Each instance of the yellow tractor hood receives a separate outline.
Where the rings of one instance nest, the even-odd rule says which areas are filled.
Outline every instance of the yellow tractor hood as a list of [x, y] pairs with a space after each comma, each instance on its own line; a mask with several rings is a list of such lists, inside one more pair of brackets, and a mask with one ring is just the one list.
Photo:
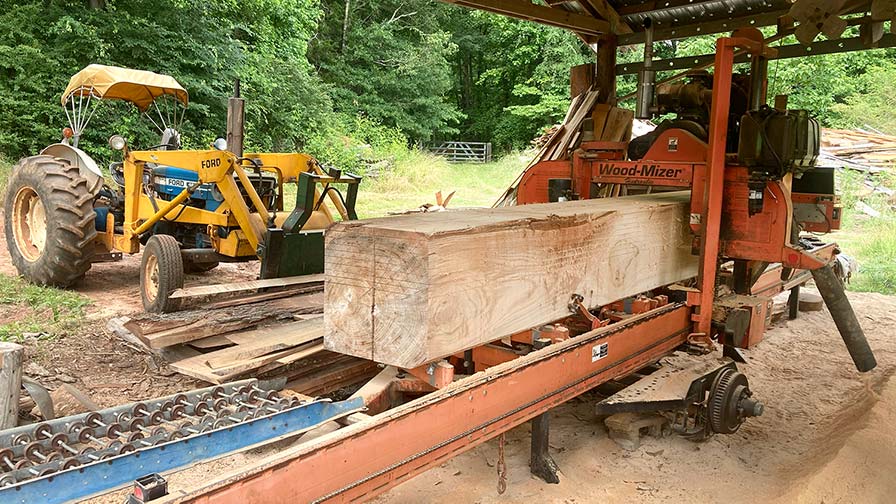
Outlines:
[[71, 97], [91, 96], [102, 99], [117, 99], [133, 103], [140, 111], [144, 111], [151, 106], [155, 99], [164, 95], [172, 95], [185, 106], [188, 104], [188, 92], [172, 77], [147, 71], [129, 69], [118, 67], [95, 64], [91, 64], [73, 76], [70, 81], [62, 96], [61, 102], [64, 107]]

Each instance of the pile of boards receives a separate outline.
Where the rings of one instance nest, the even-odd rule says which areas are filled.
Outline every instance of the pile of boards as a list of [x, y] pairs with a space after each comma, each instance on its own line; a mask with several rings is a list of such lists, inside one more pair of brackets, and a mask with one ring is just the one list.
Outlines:
[[[630, 110], [605, 104], [597, 103], [599, 92], [591, 87], [574, 97], [562, 123], [546, 132], [545, 137], [535, 142], [541, 148], [523, 171], [520, 176], [537, 163], [544, 161], [563, 160], [569, 159], [572, 152], [580, 146], [582, 141], [626, 142], [630, 140], [632, 135], [634, 113]], [[516, 192], [520, 177], [507, 190], [494, 206], [511, 206], [516, 204]]]
[[893, 136], [860, 130], [822, 129], [821, 146], [822, 153], [832, 158], [836, 161], [844, 161], [849, 168], [866, 167], [872, 169], [880, 169], [893, 168], [896, 163], [896, 136]]
[[[247, 376], [263, 378], [285, 377], [289, 388], [308, 395], [318, 395], [329, 392], [373, 376], [378, 370], [372, 362], [323, 350], [323, 275], [308, 276], [240, 283], [226, 286], [207, 286], [183, 289], [174, 295], [196, 308], [163, 315], [141, 314], [110, 321], [110, 328], [134, 346], [163, 358], [174, 371], [214, 384], [223, 383]], [[227, 294], [236, 294], [223, 301], [213, 300]]]
[[573, 98], [563, 122], [543, 144], [540, 151], [536, 157], [537, 161], [568, 159], [571, 152], [579, 146], [581, 142], [590, 140], [612, 142], [621, 142], [630, 140], [632, 134], [633, 120], [633, 111], [605, 104], [597, 104], [598, 91], [593, 89], [589, 90]]

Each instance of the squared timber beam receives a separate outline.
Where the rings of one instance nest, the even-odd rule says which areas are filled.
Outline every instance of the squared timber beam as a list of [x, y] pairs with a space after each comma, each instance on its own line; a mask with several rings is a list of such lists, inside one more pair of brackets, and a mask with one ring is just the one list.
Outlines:
[[589, 309], [696, 276], [698, 259], [691, 254], [692, 237], [689, 225], [690, 193], [682, 192], [419, 214], [338, 223], [328, 229], [326, 236], [324, 348], [408, 370], [569, 316], [569, 300], [577, 293]]
[[597, 19], [591, 16], [584, 15], [534, 4], [526, 0], [441, 0], [445, 2], [469, 8], [478, 9], [500, 14], [519, 19], [537, 22], [547, 25], [571, 30], [579, 34], [597, 36], [611, 31], [610, 25], [608, 21]]

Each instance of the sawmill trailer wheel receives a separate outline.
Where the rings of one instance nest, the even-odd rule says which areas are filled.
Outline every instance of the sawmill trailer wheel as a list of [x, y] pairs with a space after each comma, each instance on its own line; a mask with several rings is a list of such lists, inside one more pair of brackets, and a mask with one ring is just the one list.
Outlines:
[[23, 158], [13, 169], [5, 197], [5, 235], [12, 262], [20, 273], [35, 284], [67, 287], [78, 281], [90, 268], [94, 253], [93, 242], [97, 234], [94, 224], [95, 216], [91, 184], [78, 167], [63, 159], [45, 155]]

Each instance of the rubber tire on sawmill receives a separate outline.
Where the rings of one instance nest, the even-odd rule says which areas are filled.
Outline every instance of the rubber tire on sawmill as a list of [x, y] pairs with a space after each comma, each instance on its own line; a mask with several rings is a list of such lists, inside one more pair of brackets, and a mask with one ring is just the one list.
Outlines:
[[79, 281], [90, 268], [95, 251], [93, 242], [97, 234], [95, 226], [94, 198], [87, 179], [81, 175], [79, 168], [62, 159], [44, 155], [23, 158], [12, 170], [4, 201], [6, 243], [13, 263], [20, 275], [32, 283], [66, 288]]
[[179, 300], [169, 298], [174, 291], [183, 287], [184, 283], [184, 266], [179, 244], [173, 236], [167, 235], [153, 235], [148, 240], [142, 255], [140, 275], [140, 289], [144, 308], [147, 312], [158, 313], [165, 313], [178, 310]]

